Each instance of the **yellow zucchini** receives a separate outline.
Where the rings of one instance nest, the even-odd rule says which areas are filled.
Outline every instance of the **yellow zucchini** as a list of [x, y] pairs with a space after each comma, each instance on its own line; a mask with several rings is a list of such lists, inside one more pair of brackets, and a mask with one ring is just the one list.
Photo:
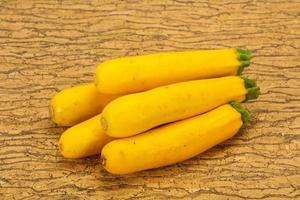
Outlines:
[[61, 136], [59, 141], [59, 145], [61, 153], [64, 157], [69, 158], [81, 158], [97, 154], [101, 152], [103, 146], [107, 143], [113, 139], [107, 135], [103, 132], [100, 122], [99, 124], [100, 114], [90, 119], [80, 123], [66, 130]]
[[243, 124], [247, 122], [250, 118], [250, 114], [236, 103], [232, 102], [232, 105], [228, 104], [224, 105], [204, 114], [191, 118], [176, 122], [153, 129], [142, 134], [127, 138], [117, 139], [104, 146], [101, 153], [101, 162], [104, 168], [109, 172], [115, 174], [126, 174], [148, 169], [155, 168], [172, 164], [191, 158], [224, 141], [236, 134]]
[[251, 54], [249, 50], [237, 49], [205, 50], [178, 52], [168, 52], [139, 56], [120, 58], [106, 61], [98, 65], [95, 72], [95, 83], [98, 90], [103, 93], [118, 94], [126, 94], [143, 91], [168, 84], [191, 80], [211, 78], [241, 74], [240, 73], [244, 70], [242, 69], [250, 64]]
[[90, 118], [100, 113], [106, 104], [112, 100], [118, 97], [118, 95], [114, 95], [102, 94], [98, 92], [93, 83], [89, 83], [91, 84], [86, 84], [62, 90], [53, 97], [50, 104], [50, 112], [52, 120], [57, 124], [61, 126], [71, 126], [81, 122]]
[[173, 84], [138, 93], [127, 95], [116, 99], [108, 104], [103, 110], [101, 120], [102, 126], [107, 134], [113, 137], [126, 137], [138, 134], [160, 125], [194, 116], [205, 112], [231, 101], [235, 101], [240, 102], [257, 97], [259, 93], [259, 89], [254, 81], [249, 79], [238, 77], [240, 76], [229, 76], [227, 77], [191, 81]]

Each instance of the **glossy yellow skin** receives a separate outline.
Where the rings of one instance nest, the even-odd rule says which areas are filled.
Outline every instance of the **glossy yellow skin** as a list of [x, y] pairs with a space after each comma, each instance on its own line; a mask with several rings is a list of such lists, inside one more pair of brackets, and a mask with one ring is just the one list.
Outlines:
[[91, 84], [86, 84], [65, 89], [56, 94], [52, 99], [50, 105], [50, 110], [52, 121], [61, 126], [71, 126], [86, 120], [100, 113], [106, 104], [112, 100], [118, 97], [118, 95], [114, 95], [102, 94], [98, 92], [93, 83], [89, 83]]
[[191, 80], [210, 78], [226, 76], [232, 75], [236, 75], [240, 64], [235, 49], [225, 49], [221, 50], [204, 50], [180, 52], [169, 52], [146, 55], [121, 58], [106, 61], [98, 65], [95, 72], [96, 76], [95, 82], [98, 90], [103, 93], [120, 94], [126, 94], [143, 91], [164, 85]]
[[104, 146], [101, 153], [102, 164], [107, 171], [114, 174], [126, 174], [148, 169], [155, 168], [172, 164], [191, 158], [224, 141], [236, 134], [241, 127], [243, 123], [241, 118], [241, 114], [228, 104], [226, 104], [202, 115], [176, 122], [150, 130], [142, 134], [127, 138], [118, 139], [111, 142]]
[[99, 124], [100, 114], [90, 119], [80, 123], [66, 130], [61, 136], [59, 141], [59, 145], [61, 153], [64, 157], [69, 158], [81, 158], [101, 153], [102, 147], [113, 139], [104, 133], [100, 123]]
[[231, 101], [241, 102], [245, 99], [247, 91], [244, 85], [244, 80], [237, 76], [226, 77], [191, 81], [173, 84], [157, 88], [144, 92], [127, 95], [114, 100], [107, 105], [103, 111], [101, 121], [103, 127], [108, 135], [119, 138], [126, 137], [138, 134], [160, 125], [194, 116], [205, 112]]

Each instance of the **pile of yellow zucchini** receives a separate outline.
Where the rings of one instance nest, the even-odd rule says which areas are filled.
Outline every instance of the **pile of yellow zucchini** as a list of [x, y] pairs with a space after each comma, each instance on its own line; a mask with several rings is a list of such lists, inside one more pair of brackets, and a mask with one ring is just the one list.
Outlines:
[[63, 133], [59, 141], [59, 148], [63, 156], [67, 158], [81, 158], [101, 153], [101, 164], [109, 172], [115, 174], [125, 174], [172, 164], [191, 158], [235, 135], [242, 126], [249, 121], [251, 117], [248, 111], [241, 107], [239, 103], [259, 97], [259, 88], [254, 81], [240, 76], [244, 68], [250, 65], [251, 53], [248, 49], [235, 49], [205, 50], [161, 53], [139, 56], [120, 58], [106, 61], [98, 65], [95, 71], [95, 82], [63, 90], [55, 95], [51, 101], [51, 117], [56, 124], [62, 126], [72, 126]]

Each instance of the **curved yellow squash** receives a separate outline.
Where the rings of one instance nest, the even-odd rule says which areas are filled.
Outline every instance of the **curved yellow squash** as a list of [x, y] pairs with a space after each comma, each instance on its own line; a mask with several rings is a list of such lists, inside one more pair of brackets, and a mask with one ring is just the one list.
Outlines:
[[103, 146], [107, 143], [113, 139], [106, 135], [103, 131], [100, 123], [99, 122], [100, 118], [100, 114], [88, 120], [78, 124], [66, 130], [61, 136], [59, 141], [59, 145], [61, 153], [64, 157], [69, 158], [81, 158], [97, 154], [101, 152]]
[[172, 164], [191, 158], [208, 149], [226, 140], [236, 134], [243, 124], [241, 114], [234, 108], [230, 105], [226, 104], [202, 115], [169, 124], [132, 137], [119, 139], [113, 141], [104, 146], [101, 153], [101, 161], [104, 168], [109, 172], [115, 174], [125, 174]]
[[211, 78], [233, 75], [240, 74], [244, 68], [250, 64], [251, 53], [247, 50], [241, 49], [223, 49], [221, 50], [205, 50], [178, 52], [168, 52], [146, 55], [121, 58], [106, 61], [98, 65], [95, 72], [95, 83], [98, 90], [103, 93], [118, 94], [126, 94], [144, 91], [150, 89], [160, 86], [169, 84], [191, 80]]
[[81, 122], [90, 118], [100, 113], [106, 104], [112, 100], [118, 97], [118, 95], [112, 95], [102, 94], [97, 91], [93, 83], [89, 83], [91, 84], [86, 84], [65, 89], [56, 94], [52, 99], [50, 105], [50, 110], [52, 121], [61, 126], [71, 126]]
[[106, 133], [107, 134], [113, 137], [126, 137], [138, 134], [160, 125], [194, 116], [205, 112], [231, 101], [241, 102], [245, 100], [247, 95], [247, 89], [245, 85], [244, 79], [237, 76], [191, 81], [173, 84], [157, 88], [144, 92], [127, 95], [116, 99], [108, 104], [104, 109], [102, 113], [101, 123]]

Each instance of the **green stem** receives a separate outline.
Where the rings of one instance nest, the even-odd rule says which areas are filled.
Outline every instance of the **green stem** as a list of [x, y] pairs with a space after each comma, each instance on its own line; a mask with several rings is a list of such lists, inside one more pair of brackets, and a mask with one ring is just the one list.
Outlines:
[[250, 60], [252, 58], [252, 54], [250, 50], [246, 49], [238, 48], [236, 48], [236, 53], [238, 57], [238, 59], [242, 61], [245, 60]]
[[239, 77], [241, 78], [245, 81], [244, 82], [246, 88], [256, 87], [257, 85], [256, 81], [242, 76]]
[[246, 61], [240, 61], [240, 65], [237, 72], [237, 75], [241, 75], [245, 67], [248, 67], [250, 65], [250, 61], [248, 60], [244, 60]]
[[238, 103], [234, 101], [230, 102], [229, 104], [240, 113], [242, 118], [243, 124], [244, 125], [250, 121], [251, 121], [252, 117], [250, 112], [246, 109], [244, 108]]
[[246, 98], [245, 102], [252, 99], [257, 99], [260, 94], [260, 88], [258, 87], [251, 87], [253, 88], [248, 88], [247, 91]]
[[247, 91], [246, 98], [244, 102], [248, 101], [249, 100], [258, 98], [258, 97], [260, 94], [260, 89], [257, 85], [256, 81], [251, 79], [245, 78], [247, 77], [243, 77], [239, 76], [244, 80], [244, 84]]
[[247, 49], [237, 48], [235, 49], [237, 56], [238, 60], [240, 61], [240, 65], [237, 72], [237, 75], [241, 75], [245, 67], [248, 67], [250, 65], [250, 61], [252, 57], [252, 55], [251, 51]]

